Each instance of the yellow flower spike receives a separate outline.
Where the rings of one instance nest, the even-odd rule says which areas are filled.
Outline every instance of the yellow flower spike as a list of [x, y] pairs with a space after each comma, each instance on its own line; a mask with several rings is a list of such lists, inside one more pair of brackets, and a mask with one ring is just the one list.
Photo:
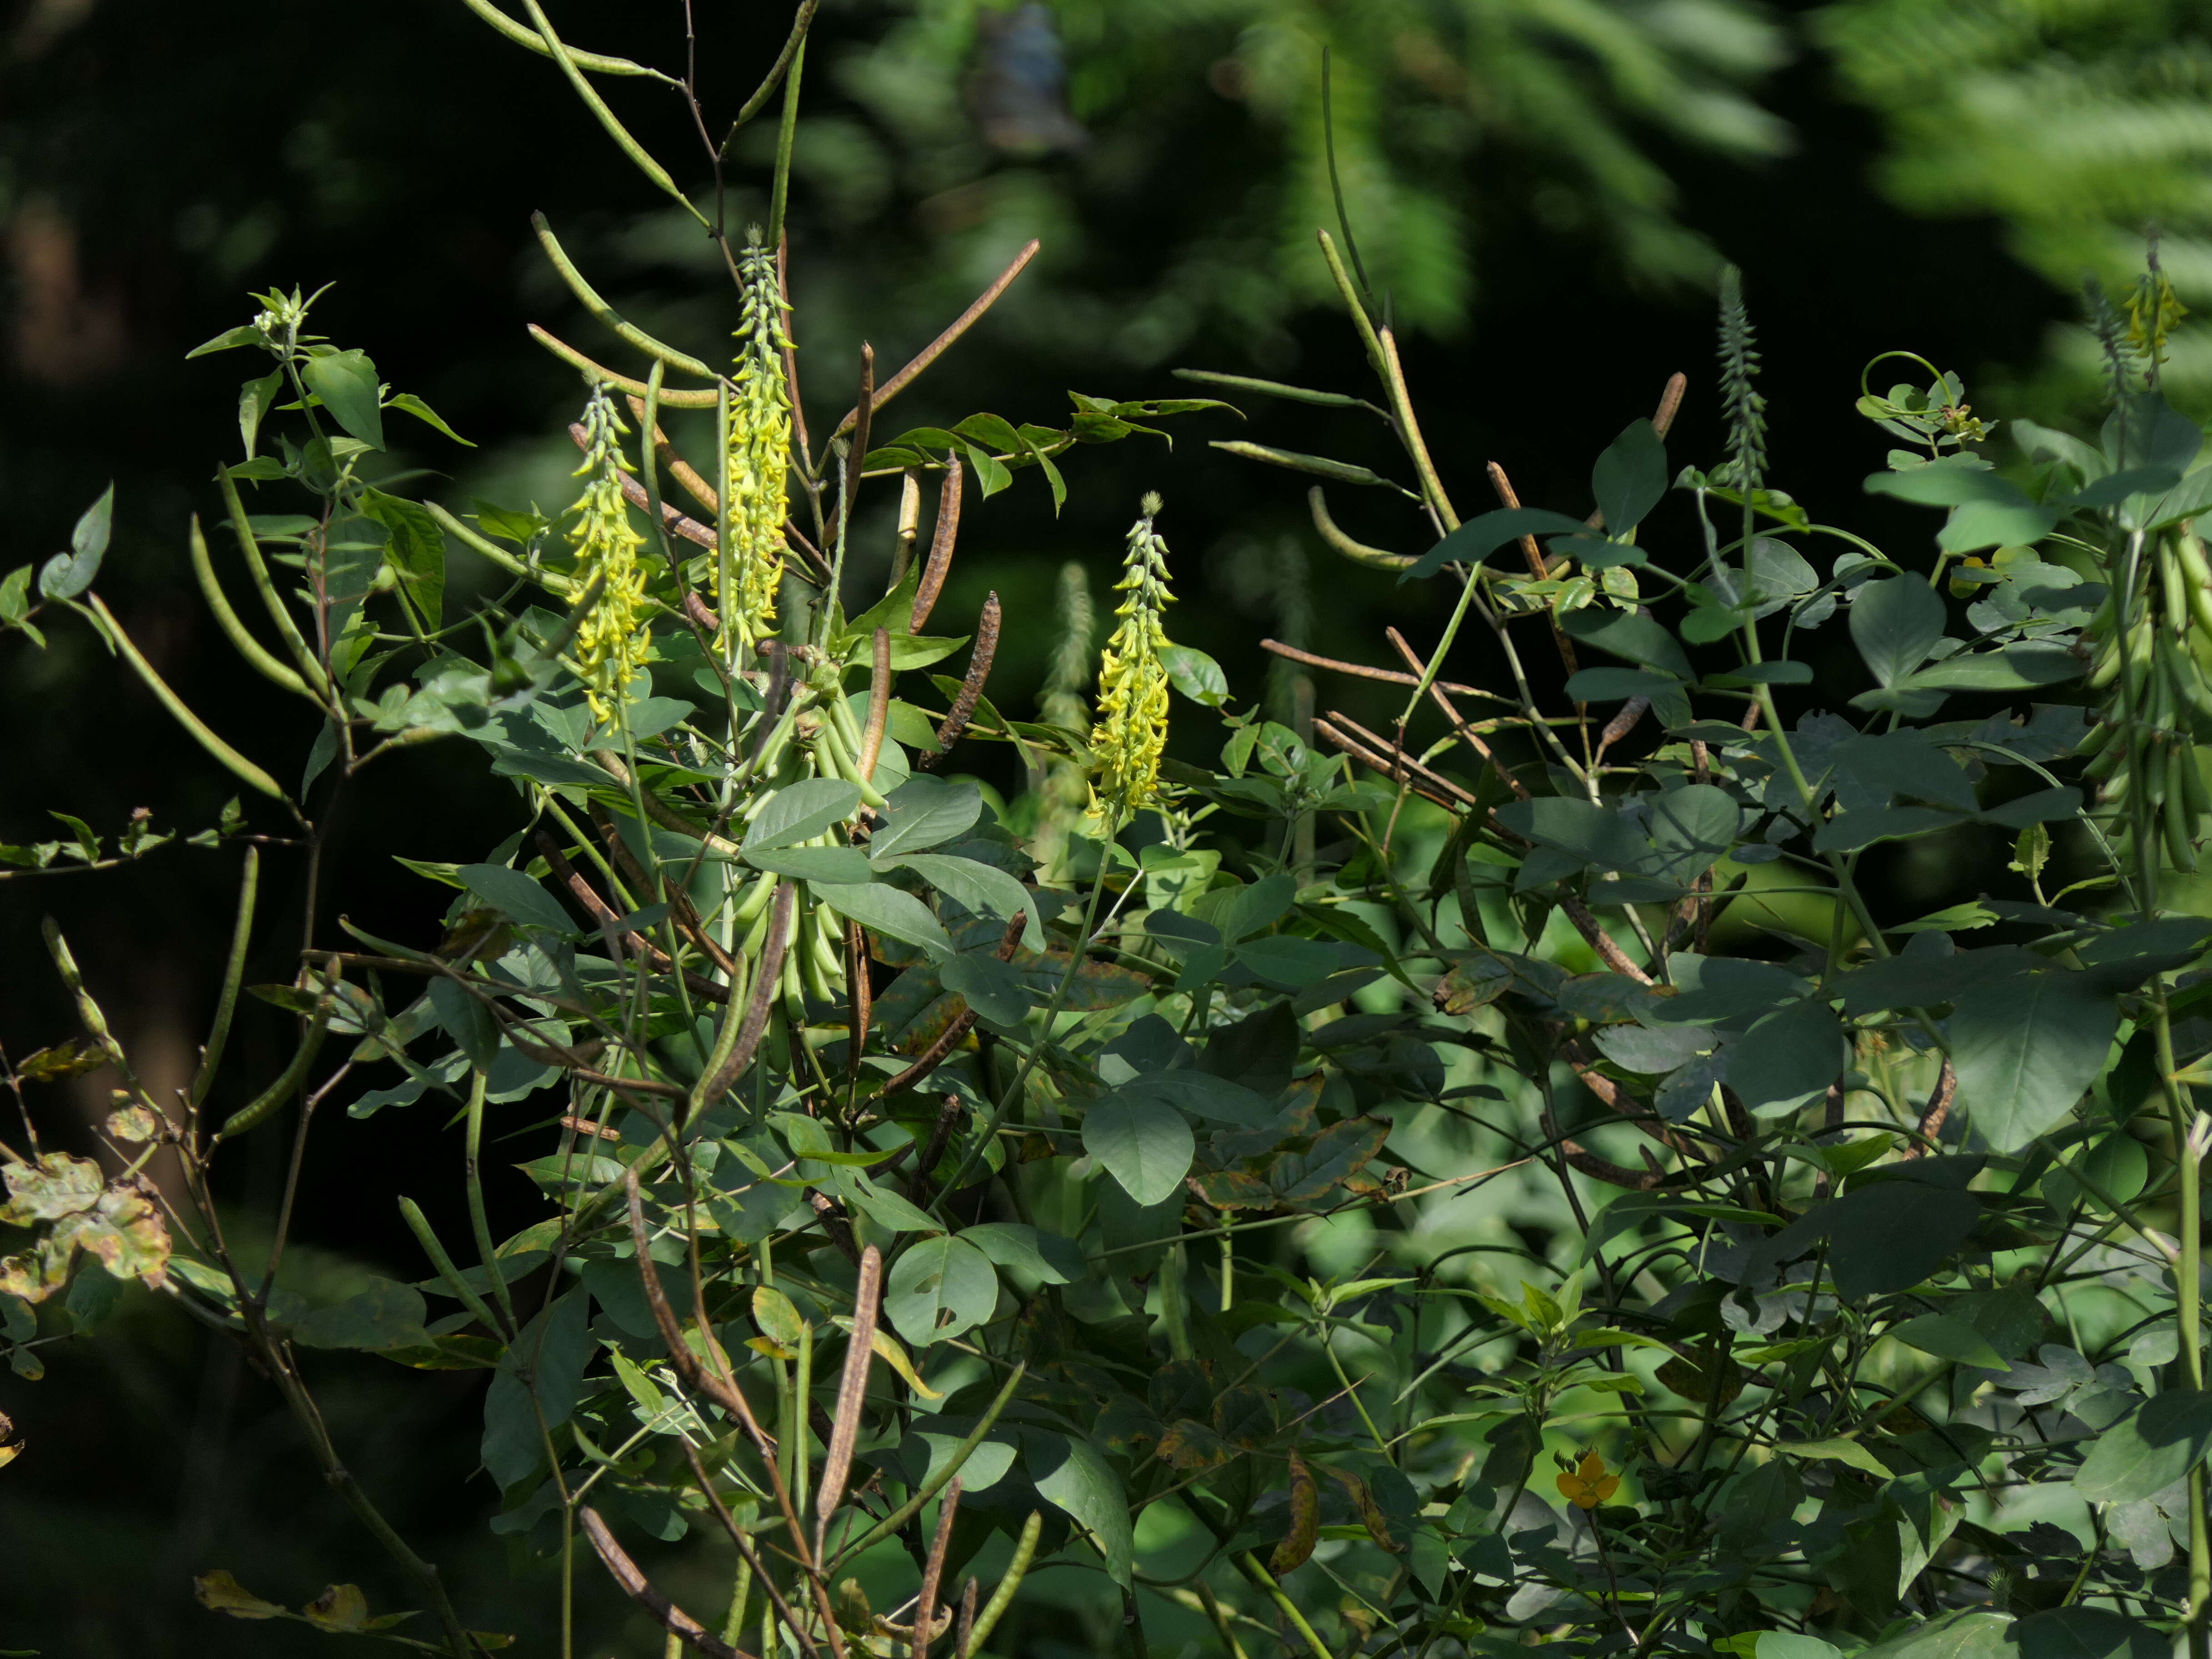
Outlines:
[[1115, 590], [1127, 594], [1115, 612], [1120, 620], [1102, 656], [1097, 719], [1090, 740], [1100, 769], [1091, 791], [1089, 829], [1108, 838], [1156, 799], [1168, 724], [1169, 676], [1158, 653], [1168, 642], [1159, 619], [1172, 597], [1167, 586], [1166, 544], [1152, 528], [1163, 503], [1157, 494], [1148, 493], [1141, 499], [1142, 515], [1128, 533], [1123, 575]]
[[588, 441], [582, 463], [572, 476], [589, 477], [583, 493], [569, 510], [575, 521], [568, 532], [575, 551], [579, 589], [599, 580], [599, 596], [577, 632], [575, 652], [585, 673], [586, 699], [596, 718], [605, 720], [635, 675], [646, 647], [644, 576], [635, 556], [645, 538], [631, 524], [621, 487], [622, 472], [630, 470], [618, 441], [627, 431], [604, 385], [595, 384], [584, 418]]
[[732, 544], [725, 556], [724, 625], [748, 655], [757, 642], [775, 634], [776, 605], [785, 556], [792, 429], [791, 404], [782, 353], [790, 343], [782, 320], [788, 307], [781, 289], [774, 252], [760, 245], [757, 234], [739, 259], [744, 289], [728, 438], [729, 522]]
[[1556, 1479], [1557, 1488], [1563, 1496], [1582, 1510], [1591, 1510], [1611, 1498], [1620, 1486], [1620, 1477], [1607, 1473], [1602, 1458], [1595, 1452], [1586, 1453], [1573, 1471], [1559, 1474]]

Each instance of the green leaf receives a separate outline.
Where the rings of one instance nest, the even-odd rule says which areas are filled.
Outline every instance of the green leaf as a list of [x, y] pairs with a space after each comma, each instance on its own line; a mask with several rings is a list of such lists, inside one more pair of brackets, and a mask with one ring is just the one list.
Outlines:
[[861, 802], [859, 786], [835, 778], [815, 778], [787, 785], [769, 795], [747, 828], [743, 844], [748, 851], [766, 852], [805, 842], [850, 817]]
[[964, 1229], [957, 1237], [979, 1249], [998, 1267], [1018, 1271], [1048, 1284], [1079, 1283], [1087, 1272], [1081, 1249], [1074, 1241], [1029, 1225], [1012, 1223], [988, 1223]]
[[967, 951], [955, 956], [942, 964], [939, 976], [945, 988], [957, 994], [981, 1017], [1002, 1026], [1018, 1024], [1027, 1013], [1032, 1003], [1030, 986], [1019, 971], [988, 952]]
[[[1013, 875], [974, 859], [937, 854], [894, 854], [889, 861], [914, 871], [940, 892], [972, 912], [1008, 921], [1025, 913], [1032, 919], [1026, 938], [1032, 947], [1042, 943], [1041, 923], [1037, 919], [1034, 895]], [[878, 855], [878, 868], [886, 861]]]
[[982, 814], [982, 798], [975, 785], [967, 782], [950, 782], [925, 775], [915, 775], [889, 794], [886, 819], [870, 842], [871, 858], [879, 865], [897, 856], [943, 844], [964, 833]]
[[1572, 612], [1561, 620], [1561, 628], [1571, 637], [1636, 664], [1660, 670], [1682, 681], [1694, 680], [1697, 676], [1680, 643], [1665, 626], [1651, 617], [1630, 613], [1585, 610]]
[[1631, 422], [1595, 463], [1591, 477], [1592, 493], [1609, 537], [1627, 538], [1663, 497], [1668, 483], [1664, 445], [1649, 419], [1639, 418]]
[[245, 382], [240, 390], [238, 416], [245, 452], [249, 462], [255, 454], [259, 428], [283, 386], [284, 375], [281, 368], [259, 378]]
[[1959, 1098], [1977, 1132], [1999, 1153], [2016, 1152], [2062, 1122], [2101, 1070], [2118, 1024], [2118, 1008], [2112, 997], [2083, 982], [2086, 976], [2056, 969], [1963, 993], [1948, 1024], [1949, 1044], [1959, 1081]]
[[1175, 1194], [1190, 1168], [1196, 1147], [1194, 1134], [1178, 1111], [1158, 1100], [1119, 1091], [1094, 1100], [1086, 1111], [1081, 1129], [1085, 1150], [1109, 1171], [1139, 1206], [1150, 1206]]
[[1854, 645], [1879, 684], [1887, 689], [1918, 667], [1944, 634], [1947, 614], [1942, 599], [1927, 582], [1915, 576], [1902, 575], [1864, 583], [1853, 598], [1849, 614], [1849, 629]]
[[2013, 1622], [2004, 1614], [1984, 1610], [1970, 1610], [1932, 1620], [1878, 1646], [1863, 1650], [1856, 1659], [2021, 1659], [2018, 1651], [2010, 1640]]
[[384, 447], [380, 401], [381, 388], [374, 362], [359, 349], [319, 355], [310, 358], [301, 369], [302, 380], [345, 432], [380, 452]]
[[2156, 1395], [2128, 1418], [2111, 1426], [2095, 1438], [2073, 1483], [2079, 1496], [2093, 1503], [2133, 1503], [2148, 1498], [2183, 1480], [2212, 1449], [2212, 1390], [2172, 1389]]
[[1040, 1494], [1065, 1511], [1091, 1534], [1103, 1558], [1109, 1577], [1126, 1589], [1130, 1585], [1133, 1557], [1133, 1534], [1127, 1497], [1120, 1480], [1102, 1455], [1087, 1440], [1040, 1429], [1023, 1428], [1024, 1467]]
[[[972, 1419], [949, 1419], [940, 1417], [917, 1417], [917, 1426], [899, 1443], [900, 1463], [915, 1483], [925, 1484], [953, 1462], [974, 1426]], [[997, 1427], [977, 1444], [957, 1469], [963, 1497], [978, 1494], [996, 1486], [1015, 1462], [1020, 1448], [1014, 1430]]]
[[2013, 1626], [2011, 1635], [2021, 1659], [2167, 1659], [2174, 1646], [2171, 1639], [2149, 1626], [2109, 1609], [2076, 1605], [2031, 1614]]
[[400, 410], [416, 416], [457, 443], [471, 447], [477, 447], [457, 433], [420, 398], [411, 393], [398, 393], [386, 400], [385, 407]]
[[1896, 682], [1893, 690], [2018, 691], [2077, 679], [2083, 672], [2081, 662], [2063, 647], [2044, 645], [2015, 645], [1995, 652], [1961, 653], [1905, 676]]
[[39, 588], [46, 599], [59, 601], [75, 599], [88, 588], [97, 575], [111, 536], [114, 488], [112, 483], [80, 518], [73, 530], [70, 551], [48, 560], [39, 574]]
[[742, 854], [744, 862], [756, 869], [816, 884], [867, 884], [874, 874], [866, 854], [855, 848], [809, 847], [764, 852], [748, 843]]
[[454, 874], [472, 894], [518, 922], [544, 928], [566, 935], [577, 932], [577, 923], [538, 882], [513, 869], [489, 864], [474, 864], [460, 866]]
[[1752, 1112], [1768, 1113], [1793, 1109], [1824, 1091], [1841, 1074], [1846, 1056], [1840, 1022], [1824, 1000], [1806, 999], [1760, 1018], [1727, 1052], [1727, 1081]]
[[1158, 655], [1176, 690], [1192, 701], [1206, 707], [1219, 707], [1229, 702], [1230, 693], [1225, 674], [1213, 657], [1187, 645], [1170, 644], [1161, 647]]
[[418, 504], [371, 489], [364, 492], [364, 511], [389, 532], [383, 556], [406, 593], [422, 615], [429, 629], [441, 626], [446, 578], [446, 547], [443, 532], [434, 519]]
[[1561, 849], [1604, 871], [1621, 870], [1636, 865], [1647, 847], [1633, 822], [1614, 807], [1568, 796], [1551, 796], [1508, 804], [1497, 809], [1496, 817], [1506, 828], [1540, 844]]
[[1478, 565], [1501, 547], [1526, 535], [1584, 534], [1589, 528], [1583, 521], [1540, 509], [1519, 507], [1494, 510], [1463, 524], [1430, 549], [1401, 574], [1401, 583], [1434, 574], [1449, 562]]
[[995, 1310], [1000, 1284], [990, 1261], [976, 1247], [955, 1237], [936, 1237], [912, 1244], [896, 1258], [887, 1278], [882, 1309], [899, 1334], [915, 1347], [926, 1347], [989, 1320]]
[[901, 890], [881, 883], [823, 884], [814, 886], [814, 894], [839, 914], [873, 931], [919, 947], [935, 958], [951, 956], [953, 945], [939, 920], [920, 899]]
[[1732, 849], [1741, 820], [1741, 807], [1726, 791], [1712, 785], [1692, 784], [1651, 797], [1652, 844], [1659, 855], [1651, 874], [1686, 887]]
[[367, 1290], [333, 1307], [317, 1310], [290, 1325], [291, 1340], [309, 1347], [381, 1351], [428, 1345], [430, 1340], [423, 1328], [427, 1309], [421, 1291], [412, 1285], [379, 1279]]
[[1887, 1483], [1893, 1477], [1893, 1472], [1857, 1440], [1838, 1437], [1802, 1442], [1777, 1442], [1773, 1449], [1783, 1455], [1800, 1460], [1813, 1459], [1837, 1462]]
[[1911, 1288], [1929, 1278], [1980, 1220], [1980, 1203], [1969, 1193], [1915, 1181], [1893, 1178], [1858, 1188], [1805, 1218], [1809, 1234], [1830, 1239], [1830, 1261], [1839, 1294], [1849, 1301]]
[[1931, 1313], [1916, 1317], [1892, 1328], [1885, 1334], [1922, 1352], [1965, 1364], [2001, 1371], [2009, 1370], [2009, 1365], [1969, 1320], [1952, 1314]]
[[185, 360], [190, 361], [199, 356], [246, 346], [265, 345], [269, 337], [257, 326], [243, 325], [231, 328], [197, 346], [185, 354]]
[[1680, 690], [1682, 683], [1667, 676], [1638, 669], [1600, 666], [1581, 669], [1569, 678], [1564, 689], [1568, 698], [1577, 702], [1599, 702], [1625, 701], [1633, 697], [1654, 698]]
[[786, 1349], [798, 1349], [807, 1326], [790, 1298], [773, 1285], [758, 1285], [752, 1291], [751, 1308], [755, 1322], [765, 1336]]

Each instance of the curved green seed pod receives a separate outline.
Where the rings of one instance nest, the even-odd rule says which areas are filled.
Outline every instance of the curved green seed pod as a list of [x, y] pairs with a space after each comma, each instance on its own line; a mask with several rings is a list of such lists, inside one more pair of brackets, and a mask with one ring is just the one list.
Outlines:
[[1033, 1558], [1041, 1533], [1042, 1513], [1033, 1510], [1025, 1522], [1000, 1585], [978, 1616], [966, 1646], [955, 1659], [968, 1659], [981, 1649], [988, 1638], [1011, 1606]]
[[2118, 729], [2115, 722], [2100, 719], [2091, 721], [2084, 736], [2073, 752], [2077, 758], [2088, 759], [2102, 754], [2109, 749], [2112, 738]]
[[2187, 587], [2172, 548], [2172, 538], [2161, 536], [2157, 545], [2155, 567], [2163, 605], [2166, 629], [2178, 636], [2186, 630], [2190, 614]]
[[[2126, 757], [2130, 746], [2126, 742], [2112, 742], [2108, 739], [2084, 769], [2084, 776], [2100, 781], [2112, 777]], [[2119, 728], [2114, 725], [2105, 726], [2106, 730], [2117, 732]]]
[[301, 1085], [325, 1039], [332, 1005], [327, 995], [319, 1002], [293, 1059], [282, 1074], [263, 1093], [229, 1118], [210, 1143], [210, 1147], [252, 1130], [272, 1116]]
[[817, 732], [815, 740], [815, 754], [825, 763], [830, 774], [855, 785], [861, 792], [864, 803], [878, 811], [887, 805], [887, 798], [860, 774], [858, 763], [833, 723], [826, 720]]
[[2185, 585], [2190, 612], [2198, 632], [2212, 640], [2212, 566], [2208, 563], [2203, 543], [2193, 534], [2178, 534], [2174, 540], [2174, 550]]
[[2175, 745], [2174, 752], [2179, 763], [2179, 778], [2185, 792], [2181, 797], [2191, 814], [2212, 813], [2212, 788], [2209, 788], [2203, 776], [2201, 758], [2194, 744], [2181, 743]]
[[2124, 804], [2130, 793], [2132, 771], [2122, 770], [2103, 781], [2098, 793], [2098, 804], [2104, 806], [2118, 806]]
[[2101, 690], [2110, 686], [2119, 673], [2122, 660], [2118, 639], [2115, 636], [2106, 640], [2085, 682], [2090, 689]]
[[764, 913], [772, 896], [778, 878], [774, 873], [763, 872], [755, 879], [732, 910], [732, 921], [738, 925], [750, 925]]
[[2167, 777], [2165, 804], [2160, 816], [2168, 855], [2175, 867], [2191, 873], [2197, 868], [2197, 855], [2193, 843], [2196, 814], [2190, 805], [2184, 774], [2183, 744], [2167, 744], [2164, 764]]

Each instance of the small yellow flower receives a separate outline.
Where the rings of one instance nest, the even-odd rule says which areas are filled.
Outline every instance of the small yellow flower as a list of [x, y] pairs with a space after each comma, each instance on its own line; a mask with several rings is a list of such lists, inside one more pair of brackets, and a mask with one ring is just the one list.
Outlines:
[[782, 319], [788, 307], [782, 295], [773, 252], [754, 240], [739, 260], [744, 289], [727, 444], [728, 522], [732, 545], [724, 550], [720, 594], [726, 629], [733, 632], [743, 653], [775, 632], [776, 605], [786, 551], [792, 423], [791, 404], [782, 353], [789, 343]]
[[648, 641], [643, 624], [645, 578], [635, 555], [645, 538], [630, 522], [621, 485], [621, 474], [630, 467], [620, 451], [619, 438], [627, 432], [604, 385], [595, 385], [584, 419], [588, 441], [583, 462], [573, 475], [590, 478], [570, 512], [575, 521], [568, 533], [575, 550], [577, 581], [586, 586], [599, 581], [598, 599], [577, 632], [576, 657], [585, 672], [586, 699], [596, 718], [605, 720], [635, 676]]
[[2189, 314], [2188, 309], [2179, 300], [2167, 275], [2155, 267], [2141, 279], [2136, 290], [2126, 302], [2129, 341], [2155, 365], [2165, 362], [2168, 334]]
[[1573, 1471], [1559, 1474], [1555, 1480], [1559, 1492], [1582, 1510], [1590, 1510], [1609, 1499], [1621, 1485], [1620, 1476], [1607, 1474], [1602, 1458], [1595, 1452], [1586, 1453]]
[[1172, 597], [1167, 587], [1166, 544], [1152, 528], [1162, 502], [1156, 494], [1147, 494], [1142, 500], [1142, 515], [1128, 533], [1123, 577], [1115, 587], [1127, 595], [1115, 612], [1120, 620], [1102, 656], [1097, 719], [1090, 740], [1100, 769], [1092, 790], [1090, 810], [1092, 833], [1109, 837], [1156, 798], [1168, 724], [1169, 677], [1159, 652], [1168, 642], [1158, 619]]

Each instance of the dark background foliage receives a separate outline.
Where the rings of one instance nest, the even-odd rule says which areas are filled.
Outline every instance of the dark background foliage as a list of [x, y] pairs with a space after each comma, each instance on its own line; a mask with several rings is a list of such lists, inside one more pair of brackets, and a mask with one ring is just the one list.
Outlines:
[[[413, 462], [455, 475], [442, 499], [556, 501], [575, 380], [525, 337], [528, 319], [598, 346], [544, 269], [527, 219], [541, 208], [638, 314], [697, 349], [729, 325], [729, 295], [700, 246], [637, 214], [646, 192], [545, 65], [505, 44], [456, 4], [233, 6], [41, 1], [16, 9], [0, 98], [0, 209], [9, 259], [0, 365], [0, 498], [9, 502], [9, 567], [61, 546], [77, 513], [112, 478], [118, 526], [106, 587], [159, 668], [211, 724], [283, 774], [299, 764], [312, 729], [240, 667], [207, 620], [184, 559], [186, 518], [215, 511], [212, 466], [235, 449], [233, 359], [185, 361], [185, 349], [251, 314], [246, 288], [336, 282], [317, 319], [477, 442], [465, 452], [421, 430]], [[227, 1563], [271, 1595], [303, 1600], [339, 1561], [390, 1606], [380, 1562], [313, 1483], [277, 1401], [228, 1346], [143, 1303], [93, 1341], [57, 1350], [43, 1382], [0, 1384], [30, 1448], [0, 1482], [0, 1643], [72, 1656], [281, 1653], [317, 1640], [295, 1626], [210, 1626], [189, 1601], [190, 1573]], [[1869, 180], [1878, 135], [1810, 48], [1764, 91], [1799, 135], [1793, 155], [1750, 166], [1650, 139], [1651, 157], [1680, 185], [1681, 219], [1742, 266], [1765, 349], [1777, 479], [1815, 509], [1852, 499], [1887, 445], [1850, 410], [1863, 361], [1906, 346], [1969, 374], [2024, 373], [2067, 302], [2012, 263], [1992, 222], [1923, 222], [1887, 204]], [[1117, 306], [1163, 283], [1162, 253], [1226, 212], [1261, 156], [1252, 122], [1191, 63], [1133, 133], [1105, 112], [1084, 150], [993, 164], [1046, 174], [1074, 212], [996, 315], [902, 404], [890, 428], [991, 409], [1016, 420], [1056, 420], [1069, 387], [1121, 398], [1176, 395], [1176, 363], [1348, 387], [1361, 368], [1340, 319], [1310, 311], [1259, 333], [1204, 320], [1167, 361], [1107, 326]], [[1467, 168], [1484, 278], [1467, 329], [1408, 344], [1431, 446], [1462, 506], [1485, 504], [1482, 462], [1502, 461], [1528, 501], [1586, 511], [1588, 460], [1682, 368], [1692, 388], [1671, 448], [1676, 462], [1717, 459], [1709, 295], [1638, 285], [1596, 230], [1550, 230], [1527, 205], [1532, 159], [1501, 146]], [[944, 615], [963, 619], [995, 588], [1012, 622], [992, 693], [1019, 712], [1043, 674], [1051, 583], [1065, 558], [1104, 575], [1140, 489], [1161, 489], [1181, 586], [1175, 632], [1218, 655], [1247, 697], [1262, 684], [1279, 543], [1310, 558], [1316, 650], [1376, 660], [1386, 622], [1432, 639], [1425, 599], [1329, 555], [1304, 518], [1304, 482], [1207, 452], [1206, 437], [1285, 435], [1256, 401], [1248, 426], [1219, 414], [1178, 421], [1174, 453], [1139, 442], [1070, 458], [1071, 501], [1056, 523], [1034, 477], [973, 513]], [[177, 846], [113, 877], [0, 882], [0, 1040], [18, 1054], [75, 1029], [36, 942], [40, 915], [59, 917], [134, 1046], [184, 1077], [212, 993], [234, 862]], [[232, 789], [85, 631], [60, 623], [43, 654], [15, 641], [0, 664], [0, 841], [47, 838], [54, 806], [112, 834], [141, 805], [165, 829], [209, 824]], [[802, 175], [791, 222], [804, 383], [816, 426], [841, 411], [862, 336], [895, 365], [1004, 259], [914, 173]], [[472, 859], [513, 827], [514, 799], [461, 753], [433, 747], [401, 758], [343, 833], [328, 887], [336, 906], [398, 938], [428, 930], [446, 902], [390, 858]], [[394, 1517], [459, 1574], [499, 1580], [483, 1488], [456, 1489], [443, 1471], [473, 1461], [473, 1382], [384, 1388], [355, 1370], [328, 1397], [342, 1443]], [[323, 1140], [304, 1243], [410, 1276], [418, 1270], [386, 1194], [412, 1188], [441, 1219], [459, 1186], [403, 1133], [340, 1130]], [[772, 57], [784, 25], [761, 8], [703, 8], [700, 60], [725, 112]], [[812, 49], [810, 112], [866, 125], [833, 66], [881, 34], [890, 14], [873, 3], [825, 8]], [[550, 9], [597, 48], [670, 63], [682, 50], [675, 6]], [[663, 155], [694, 155], [675, 103], [627, 87], [621, 105]], [[532, 1566], [477, 1618], [532, 1638], [549, 1604]], [[1413, 519], [1336, 490], [1337, 510], [1364, 539], [1417, 547]], [[265, 1139], [235, 1195], [243, 1216], [278, 1179], [283, 1143]], [[1861, 520], [1911, 546], [1929, 528], [1911, 507], [1869, 504]], [[1346, 416], [1329, 453], [1382, 465], [1380, 435]], [[1899, 905], [1942, 902], [1919, 866], [1896, 867]], [[758, 166], [739, 167], [733, 208], [758, 214]], [[1185, 708], [1176, 743], [1210, 751], [1209, 722]], [[273, 1015], [240, 1028], [246, 1045], [287, 1042]], [[1360, 689], [1339, 682], [1321, 696], [1364, 714]]]

